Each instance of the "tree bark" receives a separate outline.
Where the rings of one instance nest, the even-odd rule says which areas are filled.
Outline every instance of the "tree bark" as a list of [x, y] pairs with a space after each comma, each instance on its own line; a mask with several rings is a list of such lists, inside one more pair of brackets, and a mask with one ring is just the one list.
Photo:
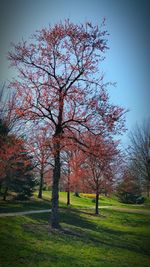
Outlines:
[[58, 211], [59, 205], [59, 185], [61, 169], [60, 162], [60, 152], [61, 148], [60, 144], [63, 131], [62, 126], [63, 108], [64, 104], [62, 88], [59, 93], [59, 107], [58, 122], [54, 136], [54, 163], [53, 178], [52, 197], [52, 205], [51, 220], [51, 224], [52, 228], [60, 228], [59, 221], [59, 215]]
[[99, 193], [96, 193], [96, 201], [95, 210], [95, 214], [98, 215], [99, 213], [99, 208], [98, 210], [99, 202]]
[[51, 220], [51, 224], [52, 228], [60, 228], [59, 221], [58, 207], [59, 193], [59, 189], [60, 171], [60, 145], [59, 140], [55, 146], [57, 148], [55, 149], [54, 164], [55, 162], [53, 173], [53, 179], [52, 196], [52, 205]]
[[3, 199], [5, 202], [6, 200], [8, 189], [8, 187], [6, 187], [4, 192]]
[[70, 205], [70, 171], [68, 175], [68, 179], [67, 192], [67, 205]]
[[147, 196], [149, 199], [150, 193], [150, 184], [148, 180], [147, 185]]
[[43, 183], [43, 168], [41, 169], [40, 178], [40, 184], [39, 189], [38, 198], [42, 199]]
[[67, 205], [70, 205], [70, 190], [68, 188], [67, 193]]

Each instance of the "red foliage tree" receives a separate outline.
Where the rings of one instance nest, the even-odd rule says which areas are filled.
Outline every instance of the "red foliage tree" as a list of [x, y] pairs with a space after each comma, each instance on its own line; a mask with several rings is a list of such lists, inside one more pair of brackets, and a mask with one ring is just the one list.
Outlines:
[[140, 186], [139, 182], [136, 177], [130, 169], [129, 166], [127, 169], [127, 166], [123, 173], [122, 179], [117, 188], [118, 193], [124, 193], [139, 194], [139, 196], [141, 192], [140, 191]]
[[[7, 192], [11, 184], [15, 183], [16, 176], [20, 169], [22, 169], [20, 174], [23, 174], [24, 170], [26, 170], [30, 164], [31, 163], [29, 158], [24, 158], [23, 155], [26, 151], [24, 147], [24, 140], [13, 135], [0, 135], [0, 181], [4, 188], [4, 200], [6, 200], [6, 198]], [[20, 166], [21, 163], [23, 162], [23, 167], [22, 165]]]
[[49, 166], [53, 166], [52, 160], [53, 161], [52, 157], [51, 153], [52, 154], [51, 150], [49, 132], [48, 134], [47, 128], [44, 128], [34, 127], [34, 131], [28, 135], [28, 141], [27, 146], [28, 152], [32, 155], [35, 167], [35, 171], [40, 175], [39, 187], [38, 198], [42, 198], [42, 194], [44, 179], [45, 174], [48, 172], [49, 172]]
[[105, 189], [110, 190], [112, 182], [114, 169], [117, 158], [119, 154], [119, 150], [117, 148], [118, 142], [114, 142], [111, 138], [104, 139], [103, 137], [99, 136], [94, 137], [90, 135], [90, 136], [87, 137], [87, 143], [89, 148], [87, 151], [87, 157], [85, 161], [85, 168], [86, 172], [85, 176], [84, 183], [87, 182], [87, 187], [89, 187], [95, 194], [96, 192], [96, 199], [95, 214], [99, 214], [99, 194]]
[[104, 53], [107, 48], [107, 32], [102, 27], [94, 26], [90, 23], [78, 25], [72, 23], [67, 19], [64, 24], [60, 23], [48, 28], [45, 28], [37, 32], [32, 38], [32, 42], [30, 43], [24, 41], [17, 44], [9, 55], [12, 64], [18, 71], [18, 79], [14, 80], [11, 84], [17, 91], [18, 105], [15, 112], [20, 116], [22, 116], [28, 120], [35, 120], [39, 123], [45, 123], [45, 127], [47, 127], [52, 135], [53, 142], [54, 162], [53, 177], [52, 200], [52, 216], [51, 214], [52, 227], [56, 228], [59, 227], [58, 207], [60, 171], [60, 156], [62, 140], [67, 138], [76, 140], [76, 132], [80, 138], [80, 133], [85, 129], [96, 134], [103, 134], [107, 132], [117, 133], [123, 130], [124, 124], [124, 109], [110, 104], [108, 96], [99, 67], [100, 62], [104, 59]]
[[69, 146], [67, 146], [67, 147], [63, 153], [62, 161], [63, 163], [63, 184], [67, 192], [67, 205], [70, 205], [70, 191], [74, 191], [77, 196], [80, 191], [80, 189], [84, 187], [83, 186], [81, 187], [84, 170], [82, 167], [82, 165], [85, 159], [86, 155], [87, 154], [84, 154], [82, 150], [73, 143]]

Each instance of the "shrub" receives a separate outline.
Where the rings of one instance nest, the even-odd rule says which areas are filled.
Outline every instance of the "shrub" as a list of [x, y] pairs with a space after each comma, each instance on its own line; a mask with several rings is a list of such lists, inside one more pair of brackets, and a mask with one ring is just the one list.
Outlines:
[[137, 196], [136, 202], [137, 204], [141, 204], [144, 203], [145, 199], [143, 196]]
[[79, 197], [80, 197], [80, 195], [77, 191], [76, 193], [75, 191], [74, 196]]
[[119, 193], [118, 194], [118, 195], [120, 202], [127, 204], [140, 204], [144, 203], [145, 199], [143, 196], [138, 195], [128, 192], [121, 192]]
[[29, 197], [26, 195], [20, 193], [18, 194], [13, 198], [16, 200], [22, 201], [27, 200], [29, 200]]
[[43, 191], [47, 191], [47, 186], [45, 185], [43, 185]]
[[25, 177], [17, 177], [19, 178], [15, 180], [13, 185], [12, 188], [17, 194], [18, 201], [19, 200], [24, 200], [28, 199], [32, 196], [34, 191], [35, 191], [36, 181], [32, 173], [27, 173], [27, 174], [23, 176]]
[[50, 188], [52, 187], [45, 184], [43, 187], [43, 191], [51, 191], [52, 188]]

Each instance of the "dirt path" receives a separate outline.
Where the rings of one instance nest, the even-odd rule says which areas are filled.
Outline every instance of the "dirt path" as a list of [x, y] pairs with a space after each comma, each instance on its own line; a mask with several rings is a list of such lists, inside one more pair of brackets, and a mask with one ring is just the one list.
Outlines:
[[[123, 208], [111, 206], [100, 206], [100, 209], [109, 209], [117, 211], [125, 212], [130, 213], [135, 213], [139, 214], [150, 215], [150, 210], [134, 209]], [[46, 209], [44, 210], [36, 210], [26, 211], [18, 212], [4, 213], [0, 213], [0, 217], [5, 217], [18, 216], [22, 216], [26, 215], [31, 214], [46, 213], [51, 212], [51, 209]]]

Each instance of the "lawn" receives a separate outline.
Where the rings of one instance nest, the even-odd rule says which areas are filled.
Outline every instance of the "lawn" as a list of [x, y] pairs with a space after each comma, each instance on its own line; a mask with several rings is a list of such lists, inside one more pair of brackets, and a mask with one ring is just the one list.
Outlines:
[[[99, 207], [102, 206], [110, 206], [123, 208], [123, 207], [131, 209], [143, 209], [150, 210], [150, 199], [147, 199], [144, 204], [136, 205], [128, 204], [124, 204], [120, 202], [119, 202], [117, 197], [112, 195], [111, 197], [106, 197], [102, 195], [101, 195], [99, 199]], [[95, 208], [95, 205], [92, 198], [84, 197], [82, 196], [85, 194], [81, 194], [80, 193], [81, 197], [75, 197], [73, 193], [71, 193], [71, 206], [75, 208], [85, 207], [86, 208]], [[63, 206], [66, 204], [67, 198], [66, 192], [60, 192], [59, 195], [60, 205], [64, 205]], [[47, 200], [51, 200], [51, 193], [47, 191], [44, 191], [44, 199]], [[36, 193], [35, 195], [37, 195]]]
[[[51, 206], [51, 192], [49, 191], [43, 191], [43, 200], [38, 199], [37, 196], [37, 192], [34, 193], [34, 197], [29, 201], [12, 201], [12, 200], [8, 198], [9, 200], [5, 202], [1, 200], [0, 201], [0, 212], [11, 212], [20, 211], [44, 209], [49, 209]], [[146, 200], [145, 204], [139, 205], [132, 205], [124, 204], [119, 202], [116, 196], [107, 197], [103, 196], [100, 196], [99, 203], [99, 207], [104, 206], [109, 206], [121, 208], [136, 209], [141, 209], [150, 210], [150, 200]], [[91, 198], [81, 196], [82, 197], [75, 197], [73, 193], [71, 193], [71, 207], [76, 208], [89, 208], [93, 209], [95, 208], [95, 204], [92, 200]], [[66, 205], [67, 197], [66, 192], [61, 192], [60, 191], [59, 196], [60, 207], [66, 207]]]
[[[150, 262], [149, 250], [150, 248], [150, 216], [146, 215], [128, 213], [103, 209], [100, 216], [95, 216], [91, 208], [94, 207], [90, 199], [77, 198], [72, 195], [72, 204], [71, 208], [66, 207], [65, 203], [66, 197], [65, 193], [60, 193], [60, 199], [61, 203], [60, 208], [60, 212], [61, 230], [52, 230], [50, 224], [50, 213], [27, 215], [29, 216], [7, 217], [0, 218], [0, 267], [52, 267], [68, 267], [72, 266], [101, 267], [148, 267]], [[21, 207], [17, 207], [17, 203], [7, 203], [9, 208], [16, 210], [38, 209], [49, 208], [50, 206], [48, 199], [50, 200], [50, 194], [46, 192], [44, 195], [45, 200], [38, 200], [35, 198], [30, 202], [18, 203]], [[3, 205], [3, 210], [6, 209]]]

